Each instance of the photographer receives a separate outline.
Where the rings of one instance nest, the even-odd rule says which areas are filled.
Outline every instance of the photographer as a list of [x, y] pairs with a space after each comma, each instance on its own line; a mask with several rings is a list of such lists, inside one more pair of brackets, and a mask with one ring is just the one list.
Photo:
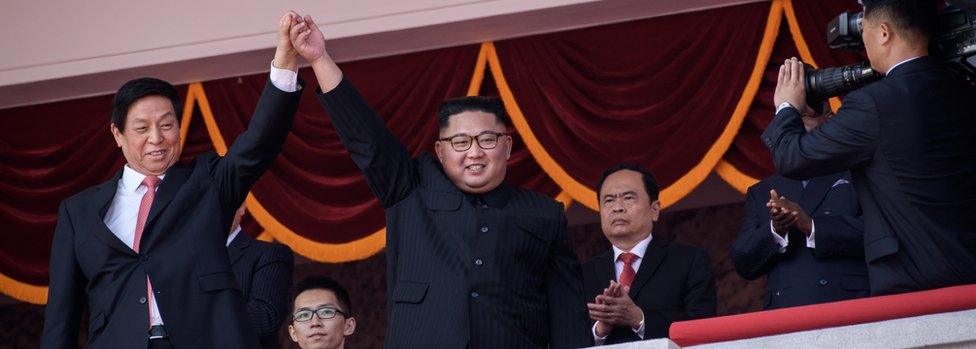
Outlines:
[[885, 74], [884, 79], [848, 94], [835, 117], [810, 133], [805, 132], [801, 116], [810, 112], [805, 100], [805, 78], [802, 63], [794, 58], [786, 61], [780, 70], [773, 102], [778, 106], [776, 116], [762, 136], [764, 143], [772, 150], [775, 166], [783, 176], [803, 180], [849, 169], [864, 213], [865, 228], [864, 245], [872, 295], [914, 291], [976, 282], [976, 125], [976, 90], [936, 58], [928, 56], [929, 37], [936, 26], [936, 5], [930, 1], [865, 0], [862, 37], [872, 69]]

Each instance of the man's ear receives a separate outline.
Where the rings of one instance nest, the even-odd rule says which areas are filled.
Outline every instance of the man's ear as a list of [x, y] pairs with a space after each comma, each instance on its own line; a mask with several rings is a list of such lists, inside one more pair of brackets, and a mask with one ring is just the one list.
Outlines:
[[434, 146], [435, 153], [437, 157], [440, 161], [442, 163], [444, 162], [443, 153], [445, 150], [444, 151], [444, 147], [440, 141], [435, 141]]
[[114, 123], [110, 123], [110, 132], [113, 136], [116, 142], [118, 147], [122, 147], [124, 137], [122, 131], [118, 129]]
[[290, 324], [288, 327], [288, 331], [290, 336], [293, 341], [297, 343], [298, 342], [298, 338], [296, 334], [296, 331], [293, 324]]
[[660, 202], [659, 200], [655, 200], [651, 205], [651, 211], [652, 221], [657, 222], [660, 214], [661, 207], [660, 206]]
[[343, 333], [344, 336], [349, 336], [355, 333], [357, 323], [355, 318], [348, 318], [345, 323], [345, 325]]
[[879, 30], [880, 36], [879, 40], [882, 45], [889, 43], [892, 37], [892, 27], [886, 22], [881, 22], [879, 25]]

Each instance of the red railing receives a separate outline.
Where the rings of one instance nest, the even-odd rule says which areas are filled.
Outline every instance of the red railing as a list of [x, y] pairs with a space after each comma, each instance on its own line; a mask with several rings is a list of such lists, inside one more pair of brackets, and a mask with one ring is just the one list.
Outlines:
[[796, 307], [673, 323], [669, 330], [670, 339], [681, 346], [687, 346], [751, 338], [803, 331], [881, 321], [916, 316], [972, 309], [976, 308], [976, 284], [925, 291]]

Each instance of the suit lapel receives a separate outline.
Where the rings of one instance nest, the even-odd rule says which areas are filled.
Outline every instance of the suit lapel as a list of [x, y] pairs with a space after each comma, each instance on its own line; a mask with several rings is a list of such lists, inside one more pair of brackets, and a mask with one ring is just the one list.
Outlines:
[[94, 215], [91, 226], [89, 230], [97, 237], [110, 247], [126, 254], [136, 256], [136, 252], [118, 238], [106, 225], [104, 221], [105, 216], [114, 197], [118, 188], [118, 183], [122, 174], [121, 169], [112, 179], [97, 186], [92, 199], [92, 207], [97, 208], [97, 211], [92, 211]]
[[156, 192], [146, 223], [147, 229], [154, 220], [171, 201], [176, 194], [186, 181], [189, 174], [189, 170], [182, 168], [172, 168], [167, 174], [162, 182], [160, 187]]
[[647, 282], [654, 274], [668, 254], [665, 248], [669, 243], [662, 238], [652, 238], [651, 242], [646, 251], [643, 259], [632, 283], [629, 294], [632, 299], [635, 299]]
[[228, 252], [230, 264], [233, 265], [244, 255], [248, 247], [250, 246], [253, 239], [249, 236], [242, 230], [238, 234], [231, 243], [228, 247]]
[[812, 214], [820, 204], [834, 183], [844, 175], [844, 172], [813, 178], [808, 183], [797, 203], [801, 206], [808, 215], [812, 215]]

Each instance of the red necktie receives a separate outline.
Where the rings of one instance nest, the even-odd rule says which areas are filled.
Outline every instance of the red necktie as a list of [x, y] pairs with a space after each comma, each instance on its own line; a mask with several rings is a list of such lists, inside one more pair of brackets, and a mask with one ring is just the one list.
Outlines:
[[[142, 235], [155, 194], [156, 188], [160, 181], [159, 177], [153, 176], [147, 176], [142, 183], [148, 188], [141, 200], [136, 224], [133, 245], [133, 250], [139, 253]], [[151, 314], [152, 304], [153, 306], [152, 287], [147, 274], [147, 311]]]
[[631, 264], [636, 261], [639, 257], [635, 254], [626, 252], [621, 254], [617, 257], [624, 263], [623, 268], [620, 274], [618, 279], [619, 283], [625, 286], [630, 286], [632, 283], [636, 273]]

